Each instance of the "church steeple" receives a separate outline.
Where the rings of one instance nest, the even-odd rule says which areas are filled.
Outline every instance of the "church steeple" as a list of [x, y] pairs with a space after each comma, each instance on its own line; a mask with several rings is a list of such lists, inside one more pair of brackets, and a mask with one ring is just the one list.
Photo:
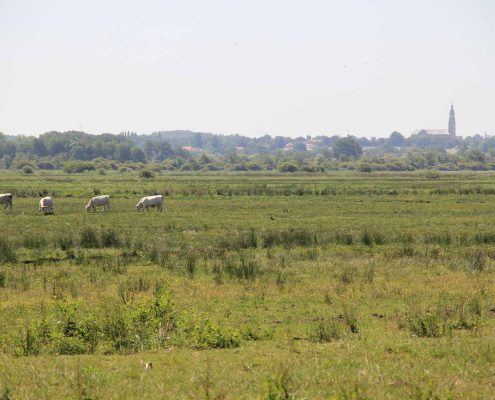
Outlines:
[[453, 107], [453, 103], [452, 103], [449, 115], [448, 129], [448, 133], [455, 136], [456, 135], [456, 131], [455, 112]]

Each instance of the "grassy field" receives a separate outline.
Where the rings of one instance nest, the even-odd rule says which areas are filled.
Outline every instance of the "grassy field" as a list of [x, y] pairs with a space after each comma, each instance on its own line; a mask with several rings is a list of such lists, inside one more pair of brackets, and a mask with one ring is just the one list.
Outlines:
[[[495, 388], [495, 174], [483, 173], [334, 174], [324, 175], [161, 175], [146, 181], [131, 173], [66, 175], [59, 173], [28, 175], [0, 171], [0, 193], [11, 192], [15, 194], [13, 210], [0, 210], [0, 399], [102, 399], [143, 398], [266, 399], [492, 399]], [[142, 195], [165, 194], [165, 212], [136, 213], [135, 206]], [[84, 204], [95, 194], [110, 194], [112, 199], [110, 212], [85, 213]], [[38, 197], [49, 194], [55, 196], [55, 215], [37, 213]], [[142, 367], [151, 361], [153, 369]]]

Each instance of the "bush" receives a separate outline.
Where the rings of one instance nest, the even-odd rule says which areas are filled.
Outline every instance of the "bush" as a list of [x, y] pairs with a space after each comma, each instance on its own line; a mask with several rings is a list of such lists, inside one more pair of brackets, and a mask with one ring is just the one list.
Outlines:
[[364, 245], [369, 246], [373, 246], [373, 244], [379, 245], [384, 243], [385, 242], [385, 238], [384, 237], [381, 233], [377, 232], [370, 232], [365, 229], [362, 233], [361, 236], [361, 241]]
[[309, 247], [318, 244], [318, 236], [313, 232], [304, 228], [291, 228], [281, 231], [265, 231], [261, 236], [264, 248], [282, 245], [287, 248], [293, 246]]
[[120, 242], [117, 232], [112, 229], [108, 229], [101, 232], [101, 243], [102, 247], [118, 247], [120, 246]]
[[95, 230], [91, 228], [88, 227], [83, 229], [80, 234], [80, 246], [84, 248], [96, 248], [100, 247], [100, 244]]
[[55, 240], [55, 242], [60, 249], [64, 251], [68, 250], [74, 246], [74, 243], [72, 237], [68, 235], [59, 235]]
[[328, 342], [341, 339], [346, 336], [346, 332], [345, 325], [341, 322], [337, 320], [332, 319], [317, 321], [312, 327], [309, 334], [309, 339], [312, 341], [321, 343]]
[[336, 232], [335, 233], [335, 237], [334, 239], [337, 244], [352, 245], [354, 241], [354, 238], [352, 234], [344, 232], [338, 231]]
[[359, 331], [357, 321], [358, 323], [357, 317], [355, 313], [355, 310], [349, 306], [344, 306], [343, 311], [340, 317], [346, 326], [349, 328], [350, 332], [354, 333], [358, 333]]
[[274, 378], [270, 377], [267, 382], [266, 385], [265, 393], [263, 398], [269, 400], [294, 400], [297, 398], [292, 394], [293, 390], [292, 387], [294, 386], [292, 377], [291, 377], [286, 369], [283, 372]]
[[446, 332], [446, 326], [443, 322], [438, 315], [428, 312], [421, 313], [417, 313], [411, 314], [407, 316], [407, 321], [409, 329], [413, 334], [419, 337], [428, 337], [433, 338], [443, 336]]
[[287, 173], [292, 173], [297, 172], [297, 168], [295, 165], [291, 164], [285, 164], [279, 167], [280, 172]]
[[46, 247], [47, 244], [45, 238], [42, 236], [25, 236], [23, 240], [23, 246], [28, 249], [40, 249]]
[[138, 175], [140, 178], [149, 179], [154, 178], [155, 176], [155, 174], [151, 171], [144, 169], [146, 170], [143, 170], [139, 171]]
[[81, 173], [85, 171], [93, 171], [95, 170], [95, 166], [92, 162], [86, 161], [68, 161], [63, 164], [63, 171], [67, 173]]
[[34, 171], [33, 168], [27, 165], [25, 165], [22, 169], [23, 173], [27, 174], [31, 174], [35, 172]]
[[258, 260], [253, 256], [247, 253], [239, 253], [239, 262], [235, 262], [234, 260], [228, 259], [224, 269], [231, 278], [236, 278], [240, 280], [254, 281], [257, 276], [261, 275], [261, 266]]
[[6, 239], [0, 237], [0, 263], [11, 263], [15, 262], [17, 258], [13, 247], [10, 242]]
[[234, 348], [239, 346], [242, 339], [242, 335], [240, 331], [226, 327], [221, 328], [206, 318], [206, 319], [195, 321], [185, 316], [179, 323], [179, 329], [180, 333], [176, 340], [179, 345], [191, 347], [197, 349], [226, 348]]
[[39, 161], [37, 164], [38, 168], [44, 170], [51, 170], [55, 169], [55, 165], [52, 163], [48, 161]]
[[466, 255], [465, 257], [468, 267], [469, 270], [473, 272], [481, 272], [485, 270], [486, 268], [486, 257], [485, 253], [481, 250], [476, 250]]
[[84, 354], [88, 352], [84, 342], [80, 338], [74, 337], [70, 337], [62, 336], [58, 338], [54, 344], [56, 352], [61, 355], [69, 355]]
[[257, 248], [257, 238], [256, 231], [252, 228], [247, 231], [241, 232], [235, 236], [223, 237], [219, 239], [218, 246], [222, 248], [234, 250], [252, 248]]
[[35, 163], [29, 160], [16, 160], [11, 167], [17, 169], [17, 170], [21, 170], [26, 166], [31, 168], [32, 169], [36, 168], [35, 167]]
[[372, 171], [371, 166], [368, 164], [360, 164], [358, 168], [359, 172], [367, 173], [371, 173]]

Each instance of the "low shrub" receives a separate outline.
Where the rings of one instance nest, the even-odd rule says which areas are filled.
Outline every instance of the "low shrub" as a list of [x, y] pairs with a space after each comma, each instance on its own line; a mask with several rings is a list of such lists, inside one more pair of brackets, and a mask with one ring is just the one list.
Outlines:
[[218, 242], [218, 247], [223, 248], [221, 249], [235, 250], [253, 248], [257, 248], [258, 242], [256, 231], [252, 228], [247, 231], [243, 231], [238, 233], [237, 235], [233, 235], [225, 237], [221, 237]]
[[25, 236], [23, 240], [23, 247], [27, 248], [28, 249], [40, 249], [46, 247], [47, 244], [45, 238], [42, 236], [36, 235], [38, 236]]
[[101, 246], [104, 247], [119, 247], [121, 244], [121, 242], [118, 235], [116, 231], [112, 229], [106, 229], [101, 232]]
[[67, 173], [81, 173], [85, 171], [93, 171], [97, 168], [95, 166], [92, 162], [86, 161], [68, 161], [63, 164], [63, 171]]
[[483, 250], [475, 250], [465, 255], [465, 260], [467, 264], [467, 267], [470, 271], [475, 272], [481, 272], [485, 270], [486, 268], [486, 258], [487, 258]]
[[261, 273], [261, 266], [259, 260], [253, 255], [246, 253], [240, 253], [239, 258], [239, 262], [234, 265], [231, 269], [227, 271], [233, 276], [241, 280], [254, 281]]
[[283, 371], [274, 377], [272, 376], [268, 378], [265, 384], [265, 393], [262, 399], [273, 400], [295, 400], [296, 396], [293, 394], [294, 390], [293, 388], [294, 384], [291, 376], [287, 370], [283, 370]]
[[329, 342], [342, 339], [346, 336], [346, 326], [340, 321], [332, 318], [315, 322], [312, 326], [309, 333], [309, 340], [315, 342], [322, 343]]
[[418, 312], [409, 314], [406, 319], [409, 329], [415, 336], [420, 337], [425, 337], [434, 338], [442, 336], [448, 332], [448, 325], [437, 315], [433, 313], [427, 311], [425, 312]]
[[261, 237], [263, 245], [266, 248], [281, 245], [287, 248], [289, 247], [296, 246], [306, 247], [313, 246], [318, 244], [318, 238], [316, 233], [304, 228], [289, 228], [289, 229], [278, 231], [269, 230], [262, 233]]
[[31, 324], [19, 332], [12, 347], [14, 354], [28, 356], [49, 353], [55, 353], [67, 355], [93, 353], [103, 346], [106, 352], [131, 352], [160, 347], [166, 343], [170, 334], [176, 330], [175, 320], [176, 316], [175, 309], [167, 293], [162, 290], [157, 290], [152, 298], [125, 305], [108, 305], [96, 310], [83, 309], [79, 303], [70, 303], [59, 301], [56, 305], [56, 313], [48, 318], [43, 317], [40, 321]]
[[65, 234], [57, 237], [56, 236], [55, 242], [56, 246], [58, 246], [61, 250], [66, 251], [70, 249], [74, 246], [74, 242], [72, 236]]
[[12, 245], [7, 239], [0, 237], [0, 263], [12, 263], [16, 261], [17, 259], [15, 251]]
[[140, 170], [138, 174], [139, 177], [142, 178], [146, 179], [150, 179], [155, 177], [155, 175], [152, 171], [144, 169], [145, 170]]
[[238, 330], [227, 327], [220, 327], [207, 318], [196, 320], [184, 315], [178, 323], [178, 327], [179, 333], [174, 342], [180, 346], [191, 347], [197, 349], [226, 348], [233, 348], [239, 346], [243, 338], [242, 333]]
[[86, 248], [96, 248], [100, 247], [100, 242], [98, 239], [97, 233], [95, 229], [88, 227], [83, 229], [80, 233], [80, 241], [79, 243], [81, 247]]
[[82, 339], [77, 337], [72, 337], [60, 336], [54, 343], [54, 349], [58, 354], [63, 355], [71, 355], [84, 354], [88, 352], [87, 347]]
[[361, 239], [361, 243], [367, 246], [380, 245], [385, 243], [385, 239], [384, 235], [379, 232], [371, 232], [366, 229], [361, 233], [360, 241]]
[[340, 231], [336, 231], [334, 235], [334, 239], [335, 243], [339, 244], [348, 245], [352, 245], [354, 242], [354, 236], [350, 233]]

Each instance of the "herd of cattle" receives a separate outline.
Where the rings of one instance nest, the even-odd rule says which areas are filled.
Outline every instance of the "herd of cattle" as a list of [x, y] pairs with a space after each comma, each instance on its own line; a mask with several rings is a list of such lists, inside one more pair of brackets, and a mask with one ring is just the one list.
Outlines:
[[[156, 207], [158, 212], [162, 212], [163, 208], [163, 195], [156, 195], [152, 196], [142, 197], [136, 206], [136, 211], [142, 211]], [[86, 211], [90, 211], [91, 210], [96, 211], [97, 207], [102, 207], [102, 212], [110, 209], [110, 196], [106, 195], [92, 197], [85, 207]], [[43, 197], [39, 202], [39, 212], [43, 212], [45, 214], [53, 214], [54, 202], [53, 197], [47, 196], [49, 197]], [[0, 204], [5, 204], [4, 209], [12, 209], [13, 197], [12, 193], [7, 193], [3, 194], [0, 194]]]

